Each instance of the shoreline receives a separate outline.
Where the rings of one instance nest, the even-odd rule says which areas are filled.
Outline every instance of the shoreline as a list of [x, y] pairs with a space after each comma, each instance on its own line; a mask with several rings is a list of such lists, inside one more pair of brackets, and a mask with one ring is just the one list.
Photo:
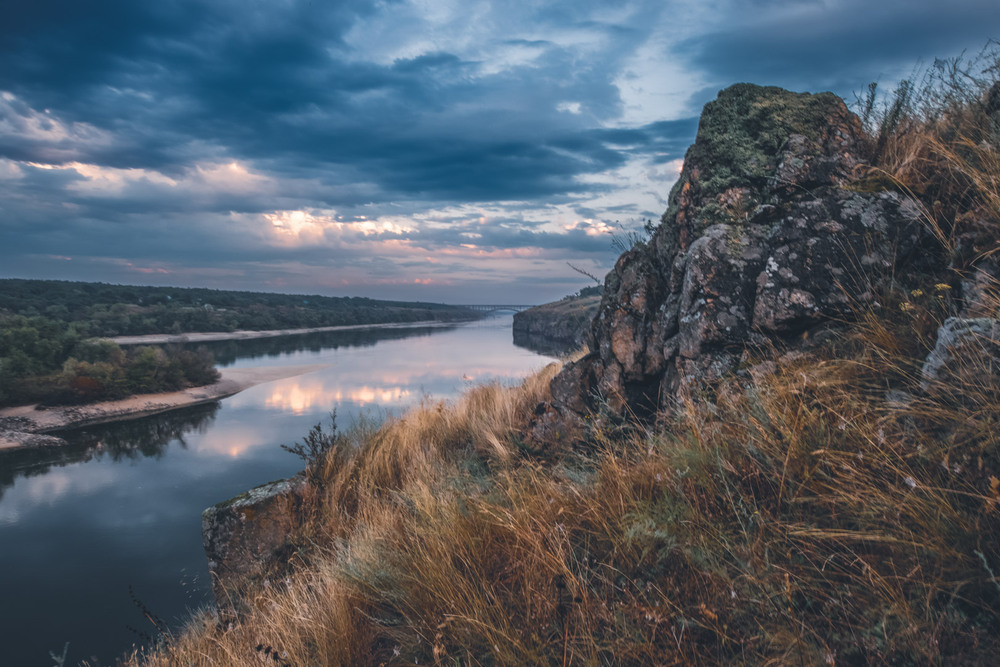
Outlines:
[[426, 320], [413, 322], [377, 323], [369, 324], [347, 325], [293, 329], [261, 330], [238, 330], [230, 332], [192, 332], [177, 334], [151, 334], [131, 336], [122, 336], [103, 338], [112, 341], [119, 345], [155, 345], [181, 343], [192, 343], [237, 340], [245, 340], [293, 335], [369, 329], [396, 329], [450, 326], [472, 320], [443, 321], [439, 320]]
[[329, 367], [324, 364], [293, 366], [266, 366], [243, 368], [221, 369], [221, 379], [213, 384], [170, 392], [136, 395], [123, 399], [83, 405], [59, 406], [37, 411], [34, 404], [0, 409], [0, 453], [32, 447], [46, 447], [66, 444], [66, 440], [47, 434], [53, 431], [96, 424], [133, 419], [223, 399], [260, 384], [305, 374]]

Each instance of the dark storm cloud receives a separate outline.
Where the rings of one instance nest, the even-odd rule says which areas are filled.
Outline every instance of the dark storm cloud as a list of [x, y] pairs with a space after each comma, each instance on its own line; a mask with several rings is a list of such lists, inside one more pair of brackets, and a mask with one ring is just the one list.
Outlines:
[[1000, 37], [1000, 8], [994, 0], [955, 0], [951, 2], [928, 0], [870, 2], [859, 0], [842, 0], [825, 3], [803, 3], [794, 11], [788, 9], [791, 5], [775, 4], [771, 11], [743, 12], [739, 21], [712, 32], [687, 39], [676, 45], [673, 51], [723, 85], [740, 81], [779, 85], [805, 90], [832, 89], [845, 96], [880, 78], [910, 74], [918, 62], [937, 57], [953, 57], [968, 49], [978, 50], [990, 39]]
[[[0, 83], [38, 108], [43, 106], [82, 131], [114, 135], [114, 142], [73, 143], [73, 151], [61, 153], [51, 142], [7, 137], [0, 148], [11, 159], [50, 162], [77, 160], [119, 168], [153, 168], [173, 176], [186, 161], [227, 156], [266, 161], [270, 173], [291, 177], [338, 167], [349, 168], [358, 179], [380, 183], [384, 199], [397, 197], [459, 200], [539, 198], [575, 191], [575, 177], [619, 166], [626, 157], [606, 147], [599, 137], [552, 137], [572, 126], [574, 119], [554, 109], [562, 98], [581, 99], [606, 116], [617, 107], [617, 96], [607, 72], [592, 68], [569, 75], [570, 57], [546, 42], [530, 43], [547, 51], [534, 75], [472, 77], [476, 64], [447, 53], [432, 53], [383, 65], [358, 61], [343, 54], [342, 34], [364, 9], [360, 4], [322, 15], [305, 3], [279, 14], [264, 2], [253, 10], [224, 14], [225, 5], [160, 4], [97, 2], [90, 13], [71, 2], [18, 13], [4, 31], [0, 67], [6, 73]], [[504, 100], [519, 100], [515, 108], [504, 108]]]
[[367, 3], [339, 2], [327, 8], [324, 3], [246, 3], [171, 1], [149, 3], [109, 0], [83, 3], [51, 0], [35, 3], [20, 3], [0, 29], [0, 86], [20, 96], [37, 108], [51, 108], [65, 118], [116, 132], [119, 148], [116, 161], [113, 152], [94, 151], [94, 157], [111, 166], [167, 167], [177, 154], [164, 139], [209, 145], [219, 142], [214, 130], [239, 127], [252, 134], [272, 116], [331, 100], [330, 78], [336, 78], [349, 90], [352, 78], [324, 68], [329, 59], [323, 49], [337, 47], [343, 32], [366, 9]]

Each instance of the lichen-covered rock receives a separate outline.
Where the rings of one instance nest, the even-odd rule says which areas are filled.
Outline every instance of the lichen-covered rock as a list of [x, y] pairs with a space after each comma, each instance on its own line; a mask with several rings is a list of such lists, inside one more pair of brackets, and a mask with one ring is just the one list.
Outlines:
[[651, 239], [622, 255], [606, 279], [603, 298], [590, 332], [590, 355], [568, 366], [553, 381], [555, 409], [581, 416], [595, 409], [594, 395], [613, 409], [642, 415], [671, 410], [684, 392], [735, 370], [749, 346], [794, 337], [829, 319], [849, 317], [853, 308], [874, 298], [875, 288], [914, 257], [919, 257], [927, 237], [914, 204], [894, 191], [860, 192], [850, 186], [867, 150], [858, 119], [833, 94], [808, 95], [741, 83], [724, 91], [703, 110], [696, 141], [688, 151], [680, 178], [671, 193], [668, 209]]
[[974, 391], [988, 395], [1000, 392], [1000, 321], [988, 318], [976, 318], [972, 319], [951, 317], [947, 319], [939, 329], [935, 347], [927, 357], [921, 371], [921, 386], [924, 391], [935, 392], [945, 392], [954, 397], [959, 397], [964, 393]]
[[298, 476], [258, 486], [236, 497], [205, 510], [202, 516], [202, 535], [215, 597], [220, 610], [230, 610], [238, 606], [240, 591], [247, 579], [265, 574], [274, 564], [288, 561], [289, 537], [297, 523], [298, 513], [307, 484], [304, 476]]

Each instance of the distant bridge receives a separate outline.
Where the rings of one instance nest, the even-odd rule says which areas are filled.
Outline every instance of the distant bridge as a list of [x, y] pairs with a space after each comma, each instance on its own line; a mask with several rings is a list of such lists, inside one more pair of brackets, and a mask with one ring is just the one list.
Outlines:
[[534, 306], [530, 305], [489, 305], [477, 304], [473, 305], [467, 304], [462, 304], [455, 307], [465, 308], [486, 314], [489, 314], [497, 312], [520, 312]]

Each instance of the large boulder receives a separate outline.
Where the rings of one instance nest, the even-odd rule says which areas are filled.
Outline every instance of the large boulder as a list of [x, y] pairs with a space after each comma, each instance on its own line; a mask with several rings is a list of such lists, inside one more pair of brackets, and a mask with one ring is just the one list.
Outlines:
[[778, 88], [739, 84], [723, 91], [703, 111], [695, 143], [688, 150], [681, 175], [670, 196], [669, 206], [651, 240], [624, 253], [606, 278], [602, 302], [589, 334], [590, 355], [568, 366], [552, 381], [554, 404], [537, 412], [549, 416], [546, 430], [534, 434], [539, 441], [556, 432], [577, 435], [580, 429], [554, 428], [552, 415], [568, 415], [566, 424], [576, 424], [601, 403], [612, 410], [646, 416], [672, 410], [683, 393], [735, 370], [749, 347], [797, 337], [822, 322], [851, 316], [855, 308], [875, 298], [875, 288], [914, 257], [927, 261], [921, 245], [927, 240], [916, 206], [893, 190], [855, 188], [858, 167], [865, 162], [868, 150], [859, 121], [834, 94], [795, 94]]
[[239, 610], [242, 600], [242, 592], [246, 585], [272, 574], [272, 570], [288, 562], [292, 547], [291, 539], [297, 525], [307, 483], [303, 474], [294, 477], [261, 485], [229, 500], [206, 509], [202, 516], [203, 543], [212, 580], [213, 590], [220, 611], [225, 615]]

